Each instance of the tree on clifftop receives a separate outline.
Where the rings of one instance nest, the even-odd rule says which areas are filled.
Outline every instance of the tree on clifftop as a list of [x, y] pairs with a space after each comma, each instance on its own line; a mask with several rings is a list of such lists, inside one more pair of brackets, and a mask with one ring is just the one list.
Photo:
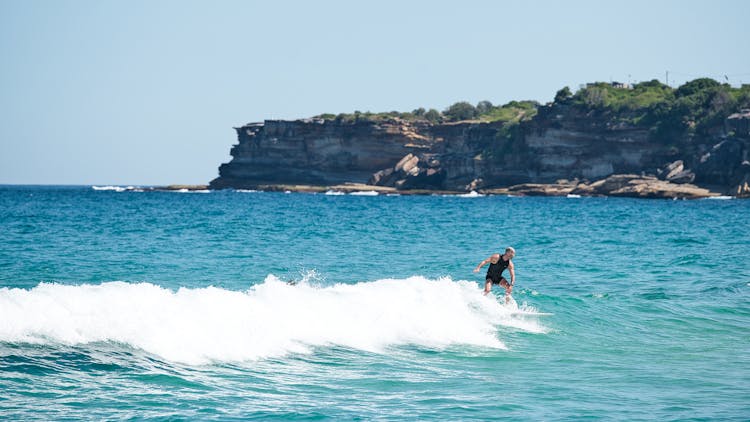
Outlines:
[[556, 94], [554, 100], [555, 103], [559, 104], [563, 104], [568, 102], [571, 98], [573, 94], [572, 93], [568, 86], [565, 86], [565, 87], [559, 90]]
[[438, 123], [442, 121], [442, 114], [434, 108], [429, 110], [424, 114], [424, 118], [432, 123]]
[[694, 95], [711, 88], [715, 88], [721, 86], [720, 83], [710, 78], [699, 78], [684, 84], [677, 89], [675, 93], [677, 97], [684, 97]]
[[471, 104], [467, 102], [463, 101], [464, 102], [458, 102], [450, 106], [443, 114], [447, 117], [449, 121], [455, 121], [470, 120], [475, 119], [478, 115], [477, 109]]
[[590, 86], [582, 90], [582, 98], [585, 105], [590, 108], [594, 108], [603, 107], [606, 103], [608, 92], [606, 85], [602, 84], [597, 84], [599, 85]]
[[476, 107], [477, 114], [480, 116], [490, 113], [493, 109], [494, 108], [493, 104], [489, 101], [484, 100], [479, 102]]

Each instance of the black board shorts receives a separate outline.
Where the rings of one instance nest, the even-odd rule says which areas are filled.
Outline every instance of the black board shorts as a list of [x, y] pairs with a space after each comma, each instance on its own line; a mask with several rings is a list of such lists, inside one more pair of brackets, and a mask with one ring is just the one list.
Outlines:
[[489, 276], [487, 278], [486, 276], [486, 281], [490, 281], [493, 285], [498, 285], [504, 282], [506, 284], [510, 285], [510, 284], [507, 279], [506, 279], [502, 276], [497, 277], [493, 278]]

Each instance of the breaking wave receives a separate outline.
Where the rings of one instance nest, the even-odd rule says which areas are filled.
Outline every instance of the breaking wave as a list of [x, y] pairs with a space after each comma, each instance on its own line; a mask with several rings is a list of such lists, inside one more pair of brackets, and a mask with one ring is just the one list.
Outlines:
[[316, 286], [305, 281], [293, 286], [270, 274], [264, 282], [241, 292], [213, 287], [171, 290], [149, 283], [108, 282], [96, 285], [66, 285], [42, 283], [31, 290], [0, 288], [0, 342], [79, 345], [94, 342], [122, 343], [173, 361], [195, 364], [214, 362], [243, 361], [282, 356], [292, 353], [312, 353], [314, 348], [334, 345], [374, 352], [386, 352], [388, 347], [407, 345], [441, 348], [459, 344], [501, 349], [507, 348], [498, 337], [500, 326], [537, 333], [546, 332], [537, 319], [518, 314], [515, 304], [501, 305], [492, 297], [485, 297], [475, 283], [448, 279], [431, 280], [417, 276], [404, 279], [386, 279], [370, 282]]

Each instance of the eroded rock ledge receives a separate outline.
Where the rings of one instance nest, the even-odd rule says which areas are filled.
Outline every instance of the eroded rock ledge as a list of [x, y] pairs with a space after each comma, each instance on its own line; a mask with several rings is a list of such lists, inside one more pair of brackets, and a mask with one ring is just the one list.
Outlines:
[[575, 181], [561, 180], [551, 184], [525, 184], [515, 185], [505, 189], [488, 190], [485, 192], [498, 194], [503, 193], [525, 196], [567, 196], [571, 195], [588, 196], [601, 196], [668, 199], [698, 199], [722, 196], [723, 192], [709, 189], [690, 184], [679, 184], [649, 176], [644, 176], [629, 174], [617, 174], [591, 183]]

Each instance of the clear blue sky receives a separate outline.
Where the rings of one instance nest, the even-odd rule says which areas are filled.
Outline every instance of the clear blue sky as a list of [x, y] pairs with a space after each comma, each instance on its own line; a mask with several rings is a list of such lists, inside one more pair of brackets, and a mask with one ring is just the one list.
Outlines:
[[216, 176], [218, 165], [229, 160], [229, 149], [237, 140], [232, 127], [265, 119], [295, 119], [327, 112], [411, 110], [419, 107], [443, 109], [455, 102], [489, 100], [496, 104], [525, 99], [549, 102], [559, 88], [594, 81], [663, 80], [668, 70], [672, 86], [702, 76], [728, 78], [731, 84], [750, 83], [749, 27], [750, 1], [376, 1], [129, 1], [0, 0], [0, 184], [141, 184], [206, 183]]

